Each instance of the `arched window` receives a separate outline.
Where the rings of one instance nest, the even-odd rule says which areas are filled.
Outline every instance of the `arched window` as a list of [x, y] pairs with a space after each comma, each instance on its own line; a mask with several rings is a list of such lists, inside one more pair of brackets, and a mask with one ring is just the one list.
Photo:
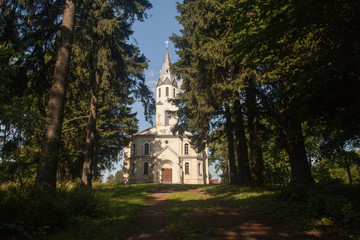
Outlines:
[[173, 96], [175, 99], [176, 92], [175, 87], [173, 90]]
[[159, 95], [158, 93], [159, 97], [158, 95], [159, 99], [161, 96], [161, 88], [159, 88]]
[[201, 163], [198, 163], [198, 174], [201, 175], [202, 175], [201, 167]]
[[169, 125], [170, 113], [167, 111], [165, 111], [165, 125]]
[[149, 143], [145, 143], [144, 146], [144, 155], [149, 155], [150, 150], [150, 146]]
[[144, 166], [142, 167], [144, 167], [143, 171], [144, 169], [143, 173], [144, 175], [148, 175], [149, 171], [149, 163], [148, 162], [144, 162]]
[[184, 148], [184, 155], [188, 155], [189, 153], [189, 144], [187, 143], [185, 143]]
[[166, 87], [166, 97], [170, 96], [169, 95], [169, 89], [170, 88]]
[[136, 144], [134, 144], [132, 145], [133, 149], [132, 147], [132, 153], [134, 157], [136, 154]]
[[190, 174], [189, 167], [190, 164], [187, 162], [185, 164], [185, 174]]

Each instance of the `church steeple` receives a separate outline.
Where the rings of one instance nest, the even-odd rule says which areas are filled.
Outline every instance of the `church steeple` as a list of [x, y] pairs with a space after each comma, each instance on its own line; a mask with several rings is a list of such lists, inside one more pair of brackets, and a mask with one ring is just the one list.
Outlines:
[[168, 119], [167, 112], [172, 111], [176, 111], [178, 108], [169, 101], [170, 98], [175, 98], [178, 92], [177, 82], [174, 77], [171, 73], [170, 68], [171, 63], [168, 48], [168, 41], [166, 41], [166, 48], [165, 55], [160, 73], [159, 79], [156, 88], [156, 125], [172, 125], [177, 123], [173, 121]]
[[171, 63], [168, 48], [168, 41], [166, 41], [166, 49], [165, 56], [163, 62], [162, 67], [160, 71], [160, 75], [157, 86], [164, 84], [170, 85], [173, 84], [173, 83], [175, 79], [173, 75], [171, 74], [170, 67]]

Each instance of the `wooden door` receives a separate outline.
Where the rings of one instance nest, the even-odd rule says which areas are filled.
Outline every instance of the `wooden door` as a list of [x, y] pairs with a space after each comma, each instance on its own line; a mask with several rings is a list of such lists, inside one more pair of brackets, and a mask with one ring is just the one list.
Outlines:
[[162, 169], [162, 182], [165, 183], [172, 183], [172, 169]]

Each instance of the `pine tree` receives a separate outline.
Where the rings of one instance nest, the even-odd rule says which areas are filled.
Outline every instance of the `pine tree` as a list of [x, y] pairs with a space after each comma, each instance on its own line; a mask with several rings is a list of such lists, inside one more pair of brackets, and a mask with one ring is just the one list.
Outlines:
[[75, 2], [72, 0], [67, 0], [65, 4], [62, 23], [60, 45], [54, 71], [54, 79], [52, 85], [52, 93], [48, 105], [47, 114], [44, 137], [42, 145], [42, 154], [43, 156], [39, 165], [35, 188], [42, 192], [54, 192], [56, 188], [56, 175], [58, 163], [58, 156], [60, 148], [63, 118], [68, 75], [71, 53], [71, 47], [75, 22]]

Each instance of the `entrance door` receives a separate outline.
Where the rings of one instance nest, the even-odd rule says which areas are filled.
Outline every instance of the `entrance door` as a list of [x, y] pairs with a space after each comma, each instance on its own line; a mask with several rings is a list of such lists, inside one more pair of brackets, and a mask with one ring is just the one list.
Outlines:
[[172, 183], [172, 169], [163, 168], [162, 171], [162, 183]]

